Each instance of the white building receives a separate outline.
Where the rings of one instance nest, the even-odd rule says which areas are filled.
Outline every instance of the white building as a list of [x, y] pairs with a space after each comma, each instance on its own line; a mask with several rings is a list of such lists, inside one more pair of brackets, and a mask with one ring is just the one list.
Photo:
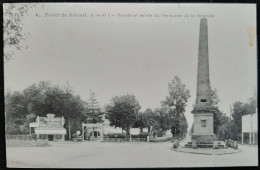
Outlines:
[[39, 117], [39, 115], [36, 119], [36, 122], [30, 123], [29, 126], [30, 134], [32, 133], [36, 134], [37, 138], [37, 139], [48, 140], [58, 141], [59, 140], [64, 140], [65, 138], [66, 133], [66, 129], [63, 127], [65, 122], [65, 119], [62, 117], [55, 117], [55, 115], [53, 114], [47, 114], [47, 116], [45, 117]]
[[256, 113], [243, 116], [242, 117], [242, 144], [258, 144], [258, 113], [256, 109]]

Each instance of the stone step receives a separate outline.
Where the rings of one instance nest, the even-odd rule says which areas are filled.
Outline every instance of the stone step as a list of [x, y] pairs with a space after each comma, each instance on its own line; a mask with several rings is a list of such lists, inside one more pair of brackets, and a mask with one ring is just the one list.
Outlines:
[[[215, 142], [212, 141], [210, 142], [197, 142], [197, 144], [213, 144]], [[188, 142], [188, 144], [192, 144], [192, 142]], [[220, 141], [219, 144], [221, 144]]]
[[[197, 144], [197, 147], [200, 148], [212, 148], [213, 146], [213, 144]], [[188, 148], [192, 148], [192, 144], [185, 144], [186, 145], [184, 147]], [[224, 148], [224, 145], [218, 145], [219, 148]]]

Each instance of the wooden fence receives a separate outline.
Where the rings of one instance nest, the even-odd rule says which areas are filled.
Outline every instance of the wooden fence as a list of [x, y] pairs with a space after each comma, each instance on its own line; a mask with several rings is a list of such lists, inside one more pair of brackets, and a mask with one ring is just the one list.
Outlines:
[[31, 135], [6, 135], [6, 140], [33, 140], [33, 136]]
[[147, 142], [147, 138], [130, 138], [132, 139], [128, 138], [112, 138], [104, 137], [102, 141], [105, 142]]

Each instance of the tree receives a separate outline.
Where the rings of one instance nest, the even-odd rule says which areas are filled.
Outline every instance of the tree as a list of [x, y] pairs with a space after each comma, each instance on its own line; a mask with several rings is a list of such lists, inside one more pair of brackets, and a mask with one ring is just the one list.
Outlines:
[[101, 109], [98, 102], [96, 98], [96, 94], [92, 91], [91, 90], [89, 96], [89, 100], [87, 104], [87, 122], [90, 123], [99, 123], [103, 122], [102, 118], [103, 112], [102, 114]]
[[158, 130], [165, 131], [170, 129], [172, 124], [171, 116], [167, 110], [166, 108], [158, 108], [156, 109], [155, 109], [157, 124], [158, 122]]
[[26, 134], [30, 133], [29, 132], [29, 123], [30, 123], [35, 121], [37, 116], [34, 114], [29, 114], [25, 116], [27, 117], [25, 119], [24, 117], [23, 123], [24, 124], [20, 125], [20, 129], [21, 133]]
[[145, 115], [141, 112], [139, 113], [138, 114], [136, 118], [136, 119], [133, 124], [133, 128], [140, 128], [140, 132], [143, 132], [143, 128], [147, 127], [146, 126], [146, 122]]
[[158, 117], [155, 112], [151, 111], [153, 110], [148, 108], [144, 112], [140, 112], [137, 116], [137, 117], [133, 125], [133, 127], [138, 128], [140, 128], [140, 131], [143, 132], [143, 128], [148, 128], [148, 133], [150, 133], [151, 129], [151, 127], [157, 127], [158, 125], [157, 121], [157, 117]]
[[248, 101], [244, 103], [237, 101], [233, 104], [233, 108], [231, 109], [231, 113], [232, 119], [228, 117], [223, 113], [222, 112], [220, 116], [218, 115], [217, 114], [220, 123], [219, 124], [216, 134], [219, 140], [227, 139], [238, 140], [238, 141], [241, 140], [242, 126], [242, 116], [249, 114], [255, 113], [256, 105], [256, 91], [254, 95], [254, 96], [248, 99]]
[[219, 128], [222, 124], [222, 120], [224, 116], [225, 117], [224, 113], [219, 110], [218, 108], [219, 98], [217, 94], [217, 90], [216, 88], [213, 90], [211, 90], [211, 104], [214, 109], [212, 110], [214, 110], [213, 115], [213, 133], [217, 135], [218, 133]]
[[231, 115], [234, 121], [234, 124], [236, 128], [238, 134], [241, 134], [242, 132], [242, 116], [255, 113], [256, 111], [256, 98], [253, 97], [249, 99], [248, 102], [243, 103], [239, 101], [235, 102], [233, 105], [232, 113]]
[[[101, 109], [98, 102], [96, 98], [96, 94], [92, 91], [90, 91], [89, 98], [89, 100], [87, 104], [87, 111], [86, 113], [87, 123], [99, 123], [103, 122], [103, 121], [102, 117], [104, 113], [101, 112]], [[93, 133], [92, 133], [94, 136], [94, 126], [93, 129]]]
[[148, 128], [148, 133], [152, 132], [151, 131], [151, 128], [154, 128], [155, 129], [159, 127], [157, 120], [158, 116], [156, 113], [157, 112], [152, 111], [152, 109], [148, 109], [150, 108], [146, 109], [144, 113], [145, 127]]
[[215, 133], [218, 137], [219, 130], [221, 129], [219, 129], [225, 121], [222, 120], [225, 119], [223, 120], [228, 119], [229, 119], [226, 115], [226, 114], [221, 111], [217, 109], [215, 109], [213, 116], [213, 129], [214, 135]]
[[53, 113], [57, 116], [64, 116], [65, 120], [65, 127], [68, 132], [69, 139], [71, 139], [71, 134], [80, 128], [80, 122], [86, 111], [85, 102], [81, 100], [80, 96], [72, 94], [72, 89], [61, 88], [58, 86], [51, 85], [51, 83], [43, 81], [36, 84], [34, 84], [23, 90], [23, 92], [8, 92], [5, 99], [6, 117], [6, 133], [11, 134], [28, 133], [28, 124], [35, 120], [36, 116], [45, 116], [49, 113]]
[[135, 119], [136, 120], [138, 113], [141, 108], [140, 104], [139, 103], [136, 99], [134, 95], [125, 94], [127, 95], [117, 96], [112, 98], [110, 104], [106, 106], [106, 110], [107, 118], [109, 119], [110, 123], [110, 125], [118, 127], [120, 127], [125, 130], [126, 130], [126, 135], [129, 136], [130, 132], [129, 134], [130, 129], [134, 123]]
[[185, 115], [184, 116], [186, 104], [190, 95], [190, 91], [186, 89], [185, 85], [183, 84], [182, 83], [180, 78], [176, 77], [173, 77], [175, 78], [169, 84], [169, 96], [166, 96], [166, 100], [162, 101], [161, 104], [164, 109], [166, 109], [169, 115], [169, 119], [171, 122], [171, 130], [173, 137], [180, 138], [184, 138], [186, 134], [187, 130], [187, 121]]
[[249, 98], [247, 103], [249, 111], [248, 110], [249, 114], [251, 114], [256, 113], [257, 103], [257, 93], [256, 89], [254, 89], [254, 93], [252, 97]]
[[250, 114], [256, 113], [257, 103], [257, 96], [256, 91], [255, 89], [254, 94], [251, 98], [249, 98], [247, 102], [243, 103], [239, 101], [236, 101], [233, 105], [232, 113], [231, 115], [234, 121], [234, 123], [239, 134], [240, 133], [242, 132], [242, 116]]
[[14, 54], [14, 50], [15, 51], [28, 48], [28, 47], [25, 42], [29, 35], [29, 34], [24, 32], [23, 29], [23, 20], [26, 15], [29, 15], [29, 9], [34, 7], [37, 5], [32, 3], [28, 4], [22, 3], [8, 3], [3, 5], [3, 15], [4, 21], [3, 21], [4, 41], [4, 50], [5, 50], [4, 54], [4, 58], [6, 61], [12, 58]]
[[236, 140], [235, 136], [232, 134], [234, 134], [233, 131], [234, 133], [233, 129], [234, 125], [233, 127], [233, 121], [227, 117], [223, 117], [224, 119], [222, 121], [221, 125], [219, 126], [218, 133], [216, 135], [219, 141], [220, 140], [225, 140], [229, 139]]
[[5, 123], [6, 133], [9, 134], [19, 134], [23, 133], [20, 130], [20, 126], [23, 125], [24, 119], [26, 115], [27, 110], [25, 105], [24, 104], [23, 95], [19, 92], [12, 92], [14, 93], [8, 92], [5, 97]]
[[78, 95], [73, 95], [73, 94], [69, 92], [65, 92], [63, 99], [64, 100], [60, 103], [63, 105], [60, 109], [60, 113], [65, 119], [65, 127], [67, 128], [68, 132], [68, 137], [70, 141], [73, 133], [74, 132], [75, 134], [76, 131], [80, 129], [81, 125], [82, 124], [80, 124], [85, 112], [86, 112], [85, 108], [85, 102], [81, 100], [80, 96]]
[[217, 94], [217, 90], [215, 87], [213, 91], [212, 89], [210, 94], [211, 96], [211, 104], [213, 107], [218, 108], [218, 104], [220, 100], [219, 99], [218, 95]]

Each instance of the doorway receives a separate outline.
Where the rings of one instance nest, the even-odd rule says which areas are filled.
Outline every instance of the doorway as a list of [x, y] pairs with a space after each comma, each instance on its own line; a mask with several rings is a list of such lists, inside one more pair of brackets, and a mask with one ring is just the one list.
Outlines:
[[48, 134], [48, 141], [53, 141], [54, 139], [54, 135], [50, 134]]

